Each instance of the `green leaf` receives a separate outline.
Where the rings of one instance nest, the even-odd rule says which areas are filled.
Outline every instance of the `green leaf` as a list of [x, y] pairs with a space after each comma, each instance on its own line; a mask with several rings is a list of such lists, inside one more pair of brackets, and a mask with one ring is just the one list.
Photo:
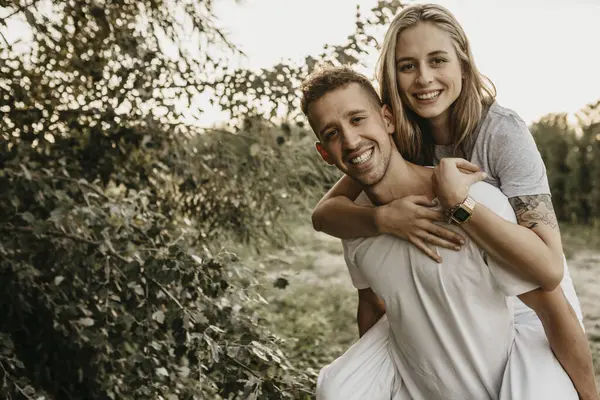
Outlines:
[[91, 318], [87, 317], [89, 318], [82, 318], [78, 320], [77, 321], [78, 324], [86, 327], [90, 327], [94, 325], [95, 321]]
[[164, 311], [158, 310], [152, 314], [152, 319], [156, 321], [161, 324], [165, 323], [164, 322], [165, 316], [163, 312]]
[[27, 180], [31, 181], [32, 179], [32, 178], [31, 174], [27, 168], [24, 164], [20, 164], [20, 166]]
[[36, 220], [34, 216], [30, 212], [26, 212], [21, 215], [21, 216], [23, 219], [24, 220], [30, 224], [33, 224]]

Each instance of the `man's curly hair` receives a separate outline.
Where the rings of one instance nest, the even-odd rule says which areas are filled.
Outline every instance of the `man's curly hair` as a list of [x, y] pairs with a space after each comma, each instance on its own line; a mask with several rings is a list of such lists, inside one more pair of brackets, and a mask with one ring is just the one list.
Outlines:
[[337, 89], [343, 88], [353, 83], [359, 84], [365, 91], [377, 107], [381, 107], [382, 103], [375, 89], [369, 80], [363, 75], [346, 66], [337, 67], [327, 66], [314, 71], [303, 82], [301, 86], [302, 97], [301, 98], [301, 107], [304, 114], [308, 117], [308, 109], [310, 105], [328, 93]]

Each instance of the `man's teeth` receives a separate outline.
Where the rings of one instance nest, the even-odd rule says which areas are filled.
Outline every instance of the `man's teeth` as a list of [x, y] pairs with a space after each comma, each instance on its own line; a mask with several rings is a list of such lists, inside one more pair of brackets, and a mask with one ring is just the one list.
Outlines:
[[370, 159], [370, 158], [372, 154], [373, 150], [372, 148], [361, 155], [350, 160], [351, 163], [354, 164], [361, 164], [365, 162]]
[[417, 98], [421, 100], [427, 100], [432, 99], [438, 97], [441, 92], [442, 91], [434, 91], [436, 92], [432, 92], [425, 94], [420, 94], [416, 95]]

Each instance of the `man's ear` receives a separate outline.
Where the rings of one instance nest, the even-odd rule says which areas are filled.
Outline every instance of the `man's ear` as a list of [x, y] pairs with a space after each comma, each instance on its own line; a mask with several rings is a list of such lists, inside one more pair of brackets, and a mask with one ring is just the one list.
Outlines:
[[395, 128], [394, 117], [392, 112], [388, 105], [383, 105], [382, 108], [382, 115], [383, 117], [385, 122], [386, 130], [388, 134], [392, 134], [395, 132]]
[[330, 165], [334, 165], [334, 164], [328, 152], [327, 152], [319, 141], [317, 141], [316, 143], [315, 141], [315, 146], [318, 152], [322, 158], [326, 163]]

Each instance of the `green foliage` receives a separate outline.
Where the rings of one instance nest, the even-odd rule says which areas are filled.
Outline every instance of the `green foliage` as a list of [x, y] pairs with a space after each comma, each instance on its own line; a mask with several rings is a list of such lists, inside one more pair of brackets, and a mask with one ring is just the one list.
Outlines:
[[576, 142], [576, 138], [574, 130], [568, 124], [566, 114], [551, 114], [544, 117], [531, 126], [531, 131], [535, 139], [547, 169], [549, 182], [553, 195], [553, 201], [557, 217], [561, 220], [568, 219], [570, 214], [569, 206], [570, 202], [565, 198], [570, 195], [566, 189], [570, 183], [570, 179], [571, 167], [569, 161], [569, 153], [571, 148]]
[[323, 163], [314, 148], [314, 135], [303, 130], [292, 129], [285, 125], [280, 129], [258, 120], [247, 124], [246, 128], [234, 134], [223, 131], [211, 131], [194, 139], [196, 151], [189, 162], [200, 167], [184, 184], [194, 189], [186, 202], [205, 225], [203, 235], [210, 238], [222, 236], [224, 231], [233, 231], [244, 241], [263, 239], [271, 243], [282, 245], [287, 234], [283, 228], [275, 223], [278, 216], [293, 204], [304, 201], [309, 208], [324, 193], [325, 185], [330, 185], [341, 176], [338, 170]]
[[[313, 395], [316, 370], [344, 347], [328, 345], [339, 329], [350, 342], [347, 314], [332, 325], [307, 315], [289, 296], [263, 298], [252, 266], [227, 250], [233, 240], [260, 250], [266, 243], [285, 246], [288, 233], [278, 221], [297, 206], [308, 208], [340, 174], [322, 163], [313, 148], [314, 138], [299, 123], [296, 89], [300, 80], [318, 63], [359, 64], [361, 56], [377, 47], [373, 32], [402, 7], [400, 1], [380, 2], [366, 18], [357, 9], [356, 30], [341, 46], [328, 46], [321, 55], [307, 57], [304, 65], [281, 64], [261, 71], [227, 70], [228, 58], [239, 53], [216, 27], [211, 0], [47, 0], [0, 1], [4, 19], [0, 19], [0, 188], [0, 373], [0, 397], [10, 399], [258, 399], [307, 398]], [[590, 113], [582, 137], [549, 134], [550, 164], [565, 172], [553, 185], [563, 185], [566, 205], [573, 185], [586, 185], [577, 201], [589, 208], [583, 219], [598, 218], [599, 174], [597, 128]], [[192, 113], [177, 106], [183, 101], [193, 110], [196, 96], [208, 94], [239, 123], [236, 131], [199, 130], [182, 123]], [[19, 44], [7, 42], [7, 18], [21, 18], [31, 29], [31, 43], [24, 52]], [[323, 313], [336, 314], [345, 294], [335, 292]], [[289, 291], [309, 303], [311, 293]], [[565, 206], [561, 212], [568, 217], [574, 212]], [[563, 151], [566, 142], [578, 151]]]
[[[300, 137], [293, 138], [289, 129], [268, 128], [263, 124], [238, 134], [212, 132], [202, 135], [179, 122], [183, 116], [173, 105], [173, 100], [203, 92], [208, 72], [218, 73], [223, 62], [215, 57], [215, 48], [228, 45], [214, 26], [210, 2], [124, 1], [35, 2], [23, 1], [0, 4], [8, 14], [22, 16], [32, 29], [33, 44], [30, 52], [20, 52], [13, 46], [2, 47], [0, 61], [0, 136], [0, 213], [3, 217], [0, 226], [0, 364], [3, 377], [0, 389], [1, 398], [106, 399], [304, 398], [313, 392], [314, 378], [292, 364], [279, 348], [283, 340], [268, 331], [256, 311], [264, 300], [253, 290], [256, 283], [248, 266], [222, 247], [228, 238], [249, 241], [282, 235], [274, 221], [290, 198], [332, 179], [331, 169], [306, 167], [299, 175], [290, 167], [300, 158], [314, 166], [315, 157], [307, 146], [299, 153]], [[196, 39], [208, 46], [192, 57], [176, 39], [190, 26]], [[179, 55], [171, 60], [160, 51], [161, 42], [167, 40], [179, 43]], [[274, 180], [271, 174], [283, 163], [288, 174]]]
[[531, 125], [531, 130], [547, 168], [547, 172], [553, 197], [553, 203], [559, 220], [567, 222], [587, 224], [598, 224], [600, 220], [600, 160], [600, 107], [600, 103], [588, 106], [579, 113], [578, 125], [574, 127], [568, 124], [566, 114], [550, 114]]
[[320, 369], [331, 362], [345, 352], [358, 339], [358, 332], [356, 322], [356, 298], [355, 291], [345, 290], [335, 286], [327, 287], [309, 286], [290, 288], [280, 294], [267, 297], [269, 305], [264, 312], [264, 318], [268, 320], [275, 330], [288, 339], [282, 345], [288, 357], [296, 363], [303, 366], [309, 374], [316, 378]]
[[[149, 191], [130, 189], [110, 183], [104, 188], [83, 179], [77, 180], [54, 174], [49, 170], [36, 174], [23, 165], [8, 164], [0, 176], [0, 185], [12, 188], [0, 195], [0, 208], [7, 219], [0, 229], [2, 258], [0, 262], [2, 333], [12, 339], [14, 346], [4, 342], [2, 350], [25, 365], [23, 374], [36, 389], [45, 390], [54, 398], [214, 398], [218, 395], [226, 398], [231, 394], [252, 393], [270, 398], [284, 398], [303, 388], [301, 373], [290, 377], [293, 368], [278, 348], [278, 341], [261, 327], [254, 311], [260, 299], [248, 288], [252, 279], [246, 267], [227, 251], [212, 255], [206, 246], [194, 251], [189, 239], [197, 235], [196, 229], [162, 215]], [[2, 389], [15, 395], [16, 383]], [[12, 369], [22, 365], [14, 361]]]

